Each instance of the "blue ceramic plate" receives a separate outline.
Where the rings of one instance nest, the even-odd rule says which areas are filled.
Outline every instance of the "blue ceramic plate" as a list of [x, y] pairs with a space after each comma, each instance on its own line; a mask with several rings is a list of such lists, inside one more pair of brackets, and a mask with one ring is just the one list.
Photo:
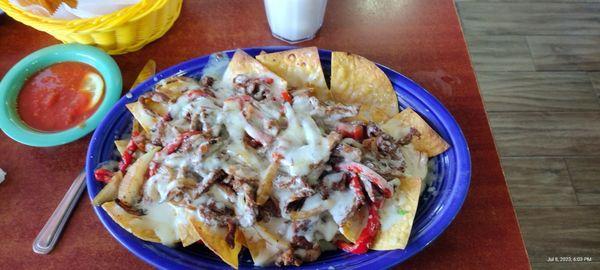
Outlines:
[[[451, 146], [449, 150], [433, 159], [431, 169], [434, 173], [432, 184], [434, 192], [425, 192], [421, 199], [408, 245], [405, 250], [383, 251], [371, 251], [362, 255], [354, 255], [340, 251], [326, 252], [315, 262], [302, 264], [301, 269], [352, 269], [366, 267], [373, 269], [382, 269], [401, 263], [423, 249], [439, 236], [453, 220], [460, 209], [466, 197], [470, 181], [470, 157], [468, 147], [460, 128], [454, 119], [438, 100], [420, 86], [404, 76], [386, 67], [379, 65], [391, 81], [399, 97], [399, 103], [402, 108], [411, 107], [425, 118], [429, 123]], [[127, 111], [125, 104], [135, 101], [143, 93], [151, 90], [157, 81], [183, 71], [189, 76], [200, 76], [203, 68], [209, 60], [209, 56], [204, 56], [177, 65], [165, 70], [138, 86], [116, 104], [96, 130], [92, 138], [87, 157], [86, 164], [88, 195], [92, 198], [101, 190], [101, 184], [94, 180], [93, 171], [100, 163], [114, 158], [115, 147], [113, 141], [129, 131], [132, 115]], [[140, 240], [120, 227], [99, 207], [95, 207], [95, 211], [104, 225], [117, 240], [134, 254], [157, 268], [182, 269], [221, 269], [229, 267], [210, 251], [201, 245], [184, 248], [180, 247], [173, 248]], [[327, 78], [331, 62], [331, 51], [319, 50], [321, 61]], [[294, 47], [258, 47], [244, 50], [251, 55], [257, 55], [262, 50], [269, 52], [286, 50]], [[240, 269], [254, 268], [247, 250], [240, 257]], [[226, 52], [231, 57], [234, 51]]]

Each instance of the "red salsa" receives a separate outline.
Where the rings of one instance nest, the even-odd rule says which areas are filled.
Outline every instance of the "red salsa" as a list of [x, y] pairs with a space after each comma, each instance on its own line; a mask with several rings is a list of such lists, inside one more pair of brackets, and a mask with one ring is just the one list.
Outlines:
[[23, 121], [32, 128], [40, 131], [51, 132], [66, 130], [79, 124], [92, 115], [97, 109], [103, 96], [104, 89], [99, 89], [100, 98], [95, 98], [94, 92], [90, 91], [90, 77], [96, 78], [95, 83], [103, 88], [104, 84], [97, 70], [86, 64], [75, 62], [64, 62], [52, 65], [38, 72], [27, 79], [18, 96], [17, 103], [17, 111]]

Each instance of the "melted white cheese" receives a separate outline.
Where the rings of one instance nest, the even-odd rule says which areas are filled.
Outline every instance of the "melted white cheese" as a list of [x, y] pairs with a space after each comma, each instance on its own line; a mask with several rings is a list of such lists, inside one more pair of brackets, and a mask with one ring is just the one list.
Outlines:
[[[401, 221], [406, 219], [408, 215], [400, 215], [399, 212], [402, 211], [410, 211], [407, 199], [405, 195], [400, 192], [399, 193], [395, 193], [393, 197], [384, 201], [379, 213], [381, 217], [386, 217], [380, 219], [381, 223], [381, 229], [386, 230]], [[400, 184], [400, 179], [395, 179], [389, 182], [397, 191], [396, 187]]]
[[428, 156], [424, 153], [415, 150], [413, 144], [409, 144], [401, 147], [400, 149], [406, 163], [405, 174], [406, 175], [414, 177], [418, 177], [421, 179], [425, 179], [428, 169]]
[[176, 229], [177, 223], [172, 221], [177, 221], [177, 215], [176, 211], [172, 205], [168, 203], [152, 203], [140, 206], [143, 210], [145, 208], [146, 214], [139, 219], [142, 221], [139, 225], [146, 228], [153, 229], [155, 233], [161, 241], [162, 244], [171, 246], [178, 242], [180, 239]]
[[327, 137], [322, 135], [320, 130], [310, 115], [310, 108], [307, 97], [303, 96], [295, 98], [293, 107], [288, 103], [284, 104], [285, 115], [288, 121], [288, 127], [281, 135], [276, 144], [275, 151], [282, 153], [284, 157], [281, 163], [284, 169], [289, 175], [296, 176], [303, 176], [308, 175], [315, 166], [329, 159], [330, 154]]
[[343, 220], [342, 220], [347, 214], [351, 209], [355, 199], [355, 194], [349, 189], [343, 191], [336, 191], [331, 193], [328, 199], [332, 202], [333, 206], [329, 210], [330, 213], [333, 219], [337, 224], [341, 225]]

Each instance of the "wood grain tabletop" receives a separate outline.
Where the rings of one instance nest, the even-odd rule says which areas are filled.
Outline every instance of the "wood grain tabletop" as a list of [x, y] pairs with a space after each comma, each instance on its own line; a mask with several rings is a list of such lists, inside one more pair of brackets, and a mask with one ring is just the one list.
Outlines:
[[[399, 268], [414, 269], [529, 269], [529, 263], [509, 195], [455, 8], [452, 0], [399, 0], [395, 1], [329, 0], [323, 27], [315, 39], [298, 45], [356, 53], [403, 73], [428, 90], [441, 101], [455, 117], [467, 138], [472, 158], [472, 178], [469, 194], [460, 213], [444, 233], [420, 253], [402, 264]], [[118, 243], [102, 225], [94, 213], [87, 194], [83, 196], [54, 251], [48, 255], [35, 255], [31, 249], [32, 242], [78, 173], [82, 170], [90, 136], [63, 146], [44, 148], [29, 147], [15, 142], [0, 132], [0, 167], [8, 173], [6, 181], [0, 185], [0, 267], [7, 269], [39, 268], [48, 269], [134, 269], [151, 267]], [[148, 59], [155, 59], [160, 70], [189, 59], [227, 49], [284, 44], [271, 36], [266, 19], [262, 1], [233, 1], [205, 0], [201, 1], [185, 1], [180, 18], [166, 35], [136, 52], [114, 57], [121, 68], [125, 89], [131, 84], [139, 71]], [[36, 50], [57, 43], [55, 39], [13, 20], [5, 15], [0, 15], [0, 77], [22, 58]]]

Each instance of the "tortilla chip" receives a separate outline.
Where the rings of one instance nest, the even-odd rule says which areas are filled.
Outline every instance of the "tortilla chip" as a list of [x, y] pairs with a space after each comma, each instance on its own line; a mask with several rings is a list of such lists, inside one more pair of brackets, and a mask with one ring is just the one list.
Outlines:
[[167, 103], [154, 101], [152, 99], [148, 98], [143, 98], [145, 99], [140, 99], [140, 102], [143, 102], [144, 108], [145, 108], [155, 114], [162, 117], [168, 114], [168, 107]]
[[358, 238], [362, 230], [366, 225], [368, 213], [367, 207], [361, 207], [356, 213], [347, 219], [345, 223], [340, 227], [340, 231], [343, 236], [351, 242], [355, 242]]
[[115, 140], [114, 143], [117, 149], [121, 156], [122, 156], [126, 149], [129, 142], [128, 140]]
[[377, 124], [383, 123], [389, 119], [389, 117], [386, 113], [386, 112], [381, 109], [374, 107], [366, 105], [362, 105], [359, 110], [359, 112], [356, 118], [361, 121], [367, 122], [371, 121], [372, 122], [379, 123]]
[[288, 82], [288, 86], [298, 88], [308, 88], [312, 89], [315, 96], [321, 100], [331, 100], [331, 93], [328, 88], [325, 79], [321, 65], [317, 47], [308, 47], [267, 54], [261, 54], [256, 57], [261, 63], [279, 76], [283, 78]]
[[115, 200], [118, 194], [118, 190], [122, 179], [123, 179], [123, 174], [120, 170], [112, 176], [110, 180], [94, 198], [92, 203], [96, 206], [99, 206], [106, 202]]
[[137, 237], [143, 240], [152, 242], [161, 243], [160, 238], [156, 234], [153, 228], [149, 228], [146, 226], [139, 226], [144, 223], [142, 217], [131, 214], [127, 212], [118, 205], [113, 201], [102, 204], [102, 207], [112, 219], [124, 229], [133, 234]]
[[141, 191], [144, 185], [146, 172], [148, 168], [150, 163], [154, 157], [155, 153], [160, 150], [158, 148], [154, 148], [144, 154], [135, 161], [128, 167], [127, 171], [120, 184], [118, 190], [118, 199], [122, 202], [130, 206], [133, 206], [140, 199], [141, 195]]
[[401, 129], [408, 130], [412, 127], [419, 132], [419, 136], [413, 136], [412, 143], [417, 151], [426, 153], [429, 157], [433, 157], [447, 150], [449, 147], [448, 143], [435, 131], [414, 111], [410, 108], [407, 108], [386, 122], [382, 127], [389, 134], [397, 139], [402, 138], [397, 134], [401, 134], [404, 132], [397, 132]]
[[397, 96], [387, 76], [372, 62], [361, 56], [343, 52], [332, 52], [331, 82], [331, 90], [334, 100], [347, 104], [367, 105], [369, 107], [378, 108], [384, 112], [389, 118], [399, 113]]
[[[422, 179], [414, 177], [404, 177], [396, 187], [392, 198], [387, 199], [382, 207], [379, 211], [380, 219], [382, 226], [371, 247], [374, 250], [381, 250], [404, 249], [408, 242], [419, 199]], [[340, 231], [349, 241], [354, 242], [357, 240], [362, 230], [366, 225], [368, 212], [366, 207], [361, 207], [357, 213], [348, 219], [340, 229]]]
[[249, 250], [254, 263], [257, 266], [266, 266], [271, 264], [275, 261], [276, 256], [279, 252], [277, 249], [268, 244], [266, 240], [262, 238], [254, 228], [241, 228], [244, 238], [245, 245]]
[[147, 62], [142, 69], [135, 80], [130, 89], [134, 88], [139, 84], [143, 82], [149, 78], [155, 75], [156, 71], [156, 62], [151, 59], [147, 61]]
[[277, 175], [280, 165], [280, 161], [275, 162], [271, 163], [263, 174], [257, 190], [256, 201], [257, 205], [263, 205], [269, 199], [272, 192], [273, 185], [273, 181]]
[[418, 205], [422, 182], [420, 178], [405, 177], [401, 179], [400, 184], [396, 187], [395, 192], [392, 198], [386, 200], [379, 212], [381, 223], [381, 228], [370, 249], [377, 250], [383, 250], [404, 249], [407, 245]]
[[287, 89], [287, 82], [264, 66], [258, 61], [243, 51], [238, 49], [234, 54], [223, 76], [223, 87], [231, 89], [233, 86], [233, 80], [237, 75], [242, 74], [246, 75], [252, 78], [269, 78], [273, 79], [273, 83], [271, 85], [276, 97], [282, 100], [281, 93]]
[[243, 236], [239, 229], [236, 232], [234, 244], [234, 248], [230, 248], [228, 244], [226, 243], [225, 238], [227, 234], [227, 229], [214, 226], [210, 226], [196, 219], [192, 219], [191, 221], [196, 230], [200, 238], [207, 247], [233, 268], [238, 268], [238, 255], [241, 249], [241, 244], [243, 240]]
[[167, 96], [171, 100], [175, 100], [185, 92], [189, 90], [201, 89], [200, 84], [194, 79], [188, 77], [178, 76], [170, 77], [160, 81], [155, 87], [155, 91], [163, 94]]
[[132, 103], [126, 104], [126, 106], [135, 118], [146, 132], [150, 133], [151, 128], [158, 122], [158, 119], [154, 116], [144, 109], [142, 104], [136, 101]]
[[135, 117], [132, 120], [132, 127], [131, 134], [140, 133], [145, 133], [145, 131], [141, 126], [140, 124]]
[[201, 239], [199, 234], [194, 226], [191, 221], [188, 220], [188, 222], [181, 223], [177, 224], [177, 231], [183, 246], [184, 247], [188, 246], [197, 242]]

